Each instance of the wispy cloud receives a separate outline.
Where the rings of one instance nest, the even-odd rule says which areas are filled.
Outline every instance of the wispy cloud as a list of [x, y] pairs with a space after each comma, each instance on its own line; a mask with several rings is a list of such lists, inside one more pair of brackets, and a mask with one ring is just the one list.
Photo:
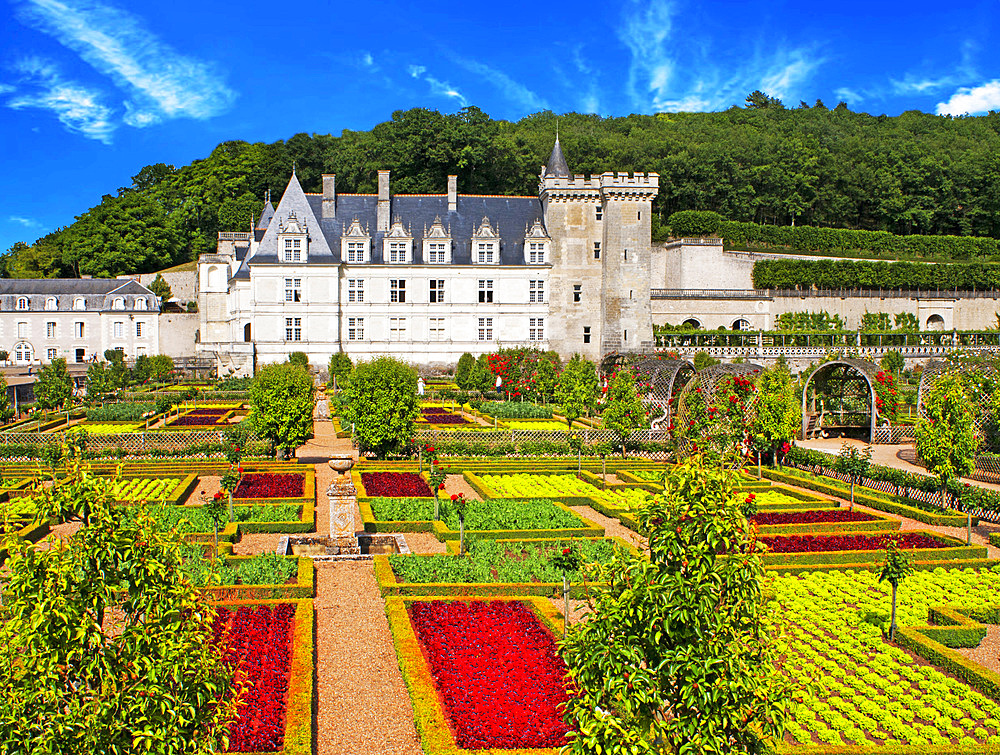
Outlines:
[[597, 113], [600, 109], [600, 104], [599, 91], [596, 79], [596, 75], [594, 71], [584, 58], [582, 46], [579, 45], [574, 48], [572, 57], [574, 65], [577, 71], [584, 76], [588, 83], [584, 90], [581, 101], [581, 108], [584, 112], [591, 113]]
[[373, 71], [377, 71], [378, 67], [375, 62], [373, 55], [369, 52], [364, 52], [361, 56], [360, 62], [363, 67]]
[[674, 29], [679, 6], [672, 0], [628, 0], [619, 30], [619, 37], [631, 55], [626, 89], [635, 108], [642, 111], [714, 110], [740, 103], [749, 92], [758, 88], [779, 99], [791, 98], [825, 60], [811, 47], [793, 47], [786, 44], [760, 44], [734, 64], [720, 62], [717, 48], [693, 31], [677, 36]]
[[853, 106], [865, 100], [867, 95], [865, 93], [856, 91], [850, 88], [844, 87], [834, 89], [834, 93], [837, 98], [847, 103], [848, 105]]
[[12, 92], [17, 89], [13, 86], [0, 83], [0, 95], [7, 94]]
[[544, 99], [503, 72], [480, 62], [456, 57], [454, 62], [472, 73], [481, 77], [491, 84], [510, 101], [526, 109], [537, 110], [546, 109], [548, 106]]
[[8, 221], [23, 226], [24, 228], [33, 229], [42, 227], [42, 223], [34, 219], [21, 216], [12, 215], [8, 217]]
[[428, 74], [426, 66], [418, 65], [409, 65], [407, 71], [412, 78], [425, 81], [429, 85], [430, 89], [433, 94], [456, 100], [462, 107], [468, 106], [467, 100], [459, 91], [448, 83], [440, 80]]
[[72, 132], [109, 144], [117, 126], [113, 121], [113, 109], [103, 103], [103, 95], [98, 91], [65, 79], [54, 63], [38, 58], [28, 58], [19, 62], [15, 68], [35, 91], [20, 94], [8, 100], [5, 105], [16, 110], [35, 108], [51, 111], [65, 127]]
[[932, 94], [954, 86], [957, 82], [955, 76], [946, 76], [935, 79], [907, 74], [902, 80], [890, 79], [890, 83], [894, 94]]
[[125, 103], [124, 123], [137, 127], [144, 127], [168, 119], [182, 117], [205, 119], [226, 111], [235, 99], [235, 92], [228, 87], [214, 65], [182, 54], [144, 27], [140, 19], [123, 9], [91, 0], [20, 0], [19, 17], [26, 23], [53, 37], [64, 46], [72, 50], [98, 71], [110, 77], [130, 98]]
[[982, 113], [992, 110], [1000, 110], [1000, 79], [995, 79], [979, 86], [973, 87], [961, 87], [945, 102], [938, 103], [936, 110], [937, 115], [958, 115]]

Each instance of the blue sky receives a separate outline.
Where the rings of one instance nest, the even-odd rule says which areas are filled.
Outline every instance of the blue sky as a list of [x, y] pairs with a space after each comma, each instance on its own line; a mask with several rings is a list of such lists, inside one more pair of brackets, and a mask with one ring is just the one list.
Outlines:
[[674, 110], [717, 111], [742, 102], [748, 92], [760, 88], [792, 105], [820, 98], [831, 107], [843, 99], [855, 110], [894, 115], [912, 109], [954, 115], [1000, 109], [1000, 69], [997, 2], [817, 2], [802, 0], [655, 0], [512, 2], [493, 4], [423, 1], [266, 3], [254, 0], [233, 4], [209, 0], [115, 3], [98, 0], [0, 0], [0, 139], [6, 147], [0, 155], [0, 251], [66, 224], [150, 163], [187, 164], [225, 140], [272, 141], [302, 132], [339, 133], [343, 129], [369, 129], [398, 109], [425, 107], [451, 112], [471, 103], [497, 118], [514, 119], [544, 109], [616, 115]]

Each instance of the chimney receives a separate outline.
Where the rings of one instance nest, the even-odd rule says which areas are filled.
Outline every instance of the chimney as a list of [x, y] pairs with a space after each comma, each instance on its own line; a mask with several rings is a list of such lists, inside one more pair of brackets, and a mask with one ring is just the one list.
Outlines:
[[457, 175], [448, 175], [448, 212], [457, 212]]
[[378, 170], [378, 177], [377, 225], [377, 231], [386, 232], [389, 230], [390, 222], [390, 197], [389, 192], [390, 170]]
[[335, 174], [323, 174], [322, 178], [323, 184], [322, 215], [322, 219], [334, 219], [336, 216], [336, 195], [335, 182], [336, 178]]

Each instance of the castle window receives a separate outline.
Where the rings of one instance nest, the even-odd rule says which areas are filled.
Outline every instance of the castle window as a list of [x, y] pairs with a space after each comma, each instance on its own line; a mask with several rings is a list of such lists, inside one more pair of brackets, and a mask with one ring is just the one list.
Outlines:
[[359, 318], [348, 318], [348, 341], [360, 341], [364, 339], [364, 318], [357, 317]]
[[601, 241], [594, 241], [594, 259], [598, 261], [601, 257]]
[[301, 278], [284, 278], [285, 300], [286, 303], [296, 303], [301, 301]]
[[15, 346], [14, 354], [16, 363], [26, 363], [31, 362], [33, 357], [31, 344], [26, 343], [20, 343]]
[[544, 281], [540, 280], [531, 280], [529, 283], [529, 303], [544, 303]]
[[366, 243], [362, 241], [351, 241], [347, 243], [347, 261], [350, 263], [361, 263], [365, 262], [365, 249]]
[[478, 286], [479, 294], [478, 301], [481, 303], [493, 303], [493, 280], [478, 280]]
[[587, 344], [591, 343], [591, 326], [583, 326], [583, 343]]
[[17, 310], [29, 310], [29, 301], [27, 297], [19, 297], [17, 300]]
[[45, 310], [56, 310], [58, 306], [56, 297], [47, 297], [45, 304]]
[[596, 219], [597, 221], [601, 221], [603, 217], [603, 208], [602, 206], [598, 206], [595, 208], [596, 212]]
[[134, 310], [147, 310], [147, 301], [145, 297], [137, 297], [134, 301]]
[[77, 338], [84, 338], [85, 334], [85, 322], [74, 322], [74, 336]]
[[637, 214], [637, 220], [641, 220], [641, 211], [638, 211]]
[[364, 301], [364, 279], [348, 279], [348, 299], [349, 303], [359, 303]]
[[284, 238], [284, 262], [302, 262], [302, 239], [298, 238]]
[[407, 318], [403, 317], [390, 317], [389, 338], [390, 341], [407, 341]]
[[628, 261], [628, 250], [626, 249], [624, 249], [623, 254], [625, 263], [626, 262]]
[[285, 318], [285, 341], [301, 341], [301, 318]]
[[628, 340], [628, 331], [626, 328], [623, 332], [623, 344], [627, 344]]
[[75, 297], [73, 304], [73, 310], [86, 310], [86, 301], [84, 297]]
[[56, 336], [56, 322], [51, 321], [46, 323], [46, 337], [49, 339], [54, 339]]
[[406, 297], [405, 287], [406, 281], [403, 279], [390, 279], [390, 302], [395, 303], [405, 303]]
[[445, 341], [445, 318], [441, 317], [433, 317], [429, 319], [429, 341]]
[[117, 339], [122, 339], [124, 336], [124, 325], [122, 321], [117, 321], [113, 323], [113, 337]]
[[446, 242], [427, 242], [427, 262], [433, 264], [441, 264], [447, 262], [446, 255]]
[[493, 242], [479, 242], [477, 245], [478, 263], [485, 264], [493, 264], [494, 262], [495, 246]]
[[429, 303], [444, 303], [444, 295], [445, 281], [442, 279], [433, 279], [429, 281]]
[[545, 260], [545, 242], [529, 242], [529, 264], [544, 264]]
[[393, 241], [389, 243], [389, 257], [388, 261], [391, 263], [403, 263], [407, 262], [407, 251], [408, 243], [404, 241]]
[[582, 284], [574, 284], [573, 289], [573, 303], [580, 303], [582, 299]]
[[544, 318], [529, 318], [529, 341], [539, 341], [544, 340]]
[[125, 299], [122, 297], [116, 297], [112, 303], [112, 310], [125, 310]]
[[493, 317], [482, 317], [478, 319], [478, 341], [493, 341]]
[[47, 351], [47, 360], [52, 361], [58, 358], [58, 348], [48, 348]]
[[136, 337], [141, 339], [145, 337], [146, 333], [145, 323], [140, 321], [136, 323]]
[[17, 338], [24, 338], [28, 337], [28, 323], [23, 321], [17, 323]]

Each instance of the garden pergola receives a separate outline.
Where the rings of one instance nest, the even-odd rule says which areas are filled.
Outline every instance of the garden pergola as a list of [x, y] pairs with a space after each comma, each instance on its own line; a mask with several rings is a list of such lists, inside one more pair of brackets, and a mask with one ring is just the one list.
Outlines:
[[621, 368], [633, 370], [638, 384], [647, 384], [649, 388], [642, 396], [643, 400], [651, 409], [650, 420], [653, 429], [659, 429], [673, 417], [676, 401], [672, 402], [695, 375], [696, 371], [691, 361], [659, 356], [624, 354], [612, 354], [605, 357], [601, 365], [602, 374], [609, 375]]
[[870, 361], [853, 358], [840, 358], [820, 365], [806, 380], [802, 392], [802, 437], [806, 438], [825, 431], [838, 433], [866, 431], [868, 442], [872, 442], [878, 420], [876, 382], [880, 368]]

